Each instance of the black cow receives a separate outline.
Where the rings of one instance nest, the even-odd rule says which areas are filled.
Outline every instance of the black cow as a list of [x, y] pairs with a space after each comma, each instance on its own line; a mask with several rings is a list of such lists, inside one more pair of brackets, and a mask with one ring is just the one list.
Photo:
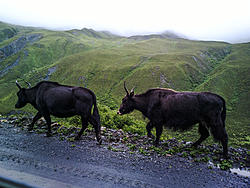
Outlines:
[[146, 127], [149, 137], [153, 137], [151, 130], [154, 126], [156, 129], [156, 134], [155, 145], [159, 145], [159, 140], [163, 129], [163, 125], [169, 128], [173, 128], [175, 130], [186, 130], [190, 128], [195, 124], [199, 123], [199, 128], [200, 138], [192, 145], [197, 146], [209, 136], [209, 130], [216, 141], [220, 141], [223, 147], [223, 154], [226, 158], [228, 154], [227, 142], [228, 144], [228, 137], [225, 128], [226, 109], [225, 104], [225, 100], [220, 96], [216, 94], [208, 92], [180, 92], [169, 89], [160, 88], [156, 89], [150, 89], [146, 92], [138, 95], [134, 95], [134, 89], [129, 93], [124, 83], [124, 88], [127, 94], [122, 100], [122, 103], [117, 113], [121, 115], [129, 113], [135, 109], [141, 111], [143, 115], [150, 120]]
[[[94, 126], [97, 140], [101, 145], [100, 126], [100, 118], [96, 102], [96, 96], [91, 90], [86, 88], [63, 85], [56, 82], [45, 81], [39, 82], [36, 86], [27, 89], [20, 86], [16, 80], [16, 84], [19, 89], [17, 94], [18, 100], [15, 106], [16, 108], [20, 108], [24, 107], [29, 102], [33, 107], [37, 109], [38, 111], [29, 127], [29, 130], [32, 130], [35, 122], [43, 116], [47, 123], [48, 129], [47, 136], [51, 136], [51, 120], [50, 115], [53, 115], [57, 117], [70, 117], [76, 115], [80, 115], [82, 122], [82, 127], [75, 139], [80, 139], [83, 132], [86, 128], [89, 122]], [[91, 113], [92, 106], [94, 106], [92, 115]]]

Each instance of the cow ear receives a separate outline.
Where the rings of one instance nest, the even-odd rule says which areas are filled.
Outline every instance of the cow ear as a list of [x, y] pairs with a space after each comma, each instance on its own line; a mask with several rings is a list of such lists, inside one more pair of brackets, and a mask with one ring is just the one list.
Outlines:
[[131, 97], [135, 96], [134, 95], [134, 91], [133, 91], [128, 95]]
[[134, 92], [135, 86], [131, 91], [130, 93], [130, 97], [133, 97], [134, 96]]

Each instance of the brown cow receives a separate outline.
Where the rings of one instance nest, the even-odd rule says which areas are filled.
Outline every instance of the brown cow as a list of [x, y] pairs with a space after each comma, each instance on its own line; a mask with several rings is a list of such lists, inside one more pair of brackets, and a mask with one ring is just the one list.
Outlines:
[[147, 126], [148, 137], [153, 137], [151, 130], [154, 126], [156, 129], [156, 134], [155, 145], [159, 145], [159, 140], [163, 129], [163, 125], [169, 128], [173, 128], [175, 130], [186, 130], [190, 128], [195, 124], [199, 123], [199, 128], [200, 138], [192, 145], [197, 146], [209, 136], [209, 130], [214, 138], [214, 139], [222, 143], [224, 157], [227, 157], [228, 153], [228, 137], [225, 128], [226, 108], [224, 99], [220, 96], [216, 94], [208, 92], [180, 92], [169, 89], [164, 89], [160, 88], [156, 89], [150, 89], [142, 94], [134, 95], [134, 89], [129, 93], [124, 83], [124, 88], [126, 92], [126, 96], [122, 99], [122, 103], [117, 113], [121, 115], [129, 113], [135, 109], [141, 111], [143, 115], [150, 120]]

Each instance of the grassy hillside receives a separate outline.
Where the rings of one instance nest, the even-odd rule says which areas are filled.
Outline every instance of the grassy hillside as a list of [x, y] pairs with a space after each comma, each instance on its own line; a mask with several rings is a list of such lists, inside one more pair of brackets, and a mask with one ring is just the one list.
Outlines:
[[[246, 133], [250, 133], [249, 126], [250, 118], [249, 110], [250, 56], [250, 43], [244, 44], [231, 44], [220, 42], [211, 42], [193, 41], [179, 38], [175, 36], [167, 35], [162, 36], [154, 35], [139, 37], [139, 36], [127, 38], [117, 36], [107, 32], [99, 32], [89, 29], [65, 31], [52, 31], [34, 28], [26, 28], [0, 23], [0, 113], [6, 113], [14, 110], [14, 105], [17, 99], [16, 96], [17, 88], [14, 83], [16, 79], [25, 86], [25, 81], [29, 81], [33, 85], [44, 79], [56, 81], [61, 83], [86, 87], [91, 89], [96, 93], [99, 103], [108, 106], [112, 109], [117, 109], [121, 99], [125, 93], [123, 89], [123, 82], [126, 81], [128, 88], [136, 87], [136, 93], [145, 92], [148, 88], [157, 87], [165, 87], [178, 90], [201, 91], [209, 91], [218, 93], [226, 99], [228, 112], [227, 121], [227, 126], [230, 133], [230, 142], [237, 144], [237, 138], [240, 134], [239, 142], [249, 144], [250, 140]], [[23, 109], [27, 111], [32, 111], [32, 108], [28, 107]], [[16, 49], [7, 51], [11, 47]]]
[[231, 54], [224, 59], [218, 67], [217, 67], [208, 75], [206, 80], [201, 85], [197, 87], [197, 90], [210, 90], [222, 95], [226, 99], [227, 105], [227, 129], [230, 134], [230, 141], [234, 143], [238, 143], [250, 148], [250, 107], [250, 55], [250, 43], [245, 44], [239, 44], [233, 45]]

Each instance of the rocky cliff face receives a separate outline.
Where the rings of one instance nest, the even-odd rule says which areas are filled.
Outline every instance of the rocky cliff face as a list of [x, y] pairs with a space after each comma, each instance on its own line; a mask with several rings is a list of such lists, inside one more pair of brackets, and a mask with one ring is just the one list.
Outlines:
[[7, 45], [1, 48], [0, 49], [0, 62], [7, 58], [8, 57], [17, 53], [24, 48], [27, 44], [31, 44], [35, 42], [36, 41], [40, 40], [42, 37], [42, 35], [40, 34], [30, 34], [28, 35], [24, 35], [15, 40]]
[[13, 37], [14, 36], [18, 33], [17, 29], [13, 28], [5, 28], [1, 30], [0, 31], [0, 42], [1, 42], [8, 39]]
[[4, 76], [4, 75], [8, 73], [9, 70], [18, 65], [18, 64], [20, 60], [20, 55], [15, 61], [5, 67], [4, 69], [0, 70], [0, 78]]

